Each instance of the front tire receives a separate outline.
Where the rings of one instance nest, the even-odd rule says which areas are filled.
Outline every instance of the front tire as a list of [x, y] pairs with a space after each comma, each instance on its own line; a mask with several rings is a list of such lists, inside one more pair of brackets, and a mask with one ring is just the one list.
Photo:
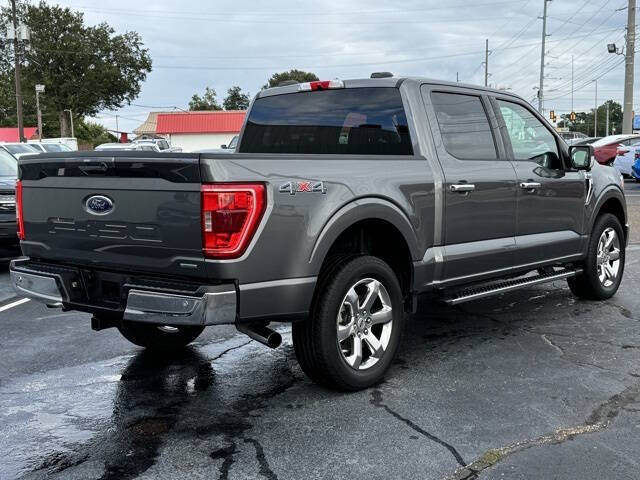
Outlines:
[[191, 326], [183, 326], [175, 327], [143, 323], [123, 321], [118, 329], [123, 336], [132, 343], [150, 350], [161, 351], [173, 351], [181, 349], [196, 339], [203, 331], [205, 327]]
[[404, 322], [403, 299], [402, 292], [397, 278], [393, 271], [384, 261], [372, 256], [362, 256], [350, 259], [333, 266], [331, 274], [321, 276], [310, 318], [306, 321], [294, 323], [292, 333], [296, 355], [303, 371], [314, 381], [333, 389], [352, 391], [363, 389], [373, 385], [381, 380], [391, 364], [397, 350]]
[[589, 243], [587, 257], [582, 265], [583, 271], [581, 275], [568, 279], [568, 284], [572, 292], [580, 298], [591, 300], [605, 300], [611, 297], [617, 292], [623, 276], [625, 260], [625, 241], [624, 232], [617, 217], [609, 213], [599, 216], [596, 220]]

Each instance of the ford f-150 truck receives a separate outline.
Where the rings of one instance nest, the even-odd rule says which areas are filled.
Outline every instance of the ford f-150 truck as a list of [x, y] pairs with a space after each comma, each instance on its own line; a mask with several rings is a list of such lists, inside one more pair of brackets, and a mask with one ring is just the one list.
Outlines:
[[628, 227], [622, 179], [614, 168], [596, 164], [591, 146], [567, 147], [554, 130], [526, 101], [508, 92], [420, 78], [383, 78], [310, 82], [262, 90], [254, 99], [242, 130], [236, 154], [121, 152], [43, 154], [20, 159], [17, 189], [18, 228], [24, 257], [11, 263], [11, 278], [18, 293], [55, 306], [92, 313], [92, 328], [117, 327], [126, 338], [140, 346], [157, 349], [179, 348], [195, 340], [207, 325], [234, 324], [241, 331], [271, 347], [279, 346], [280, 335], [268, 326], [272, 321], [291, 321], [295, 353], [303, 370], [314, 380], [333, 388], [352, 390], [368, 387], [381, 379], [396, 353], [406, 313], [416, 309], [416, 295], [424, 293], [451, 305], [541, 283], [565, 279], [577, 297], [600, 300], [613, 296], [623, 276]]

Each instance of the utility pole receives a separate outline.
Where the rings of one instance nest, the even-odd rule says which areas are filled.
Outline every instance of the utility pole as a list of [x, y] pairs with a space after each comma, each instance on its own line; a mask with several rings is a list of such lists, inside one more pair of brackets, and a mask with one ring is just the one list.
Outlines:
[[17, 17], [16, 0], [11, 0], [12, 15], [12, 19], [14, 34], [13, 42], [14, 46], [14, 55], [15, 87], [16, 102], [17, 108], [17, 119], [19, 135], [19, 141], [25, 143], [23, 117], [23, 101], [21, 87], [21, 64], [20, 60], [19, 31]]
[[574, 57], [572, 54], [571, 67], [571, 112], [574, 112]]
[[609, 114], [610, 110], [609, 109], [610, 107], [609, 102], [606, 102], [606, 129], [605, 136], [609, 136]]
[[38, 140], [41, 141], [42, 139], [42, 119], [40, 106], [39, 99], [39, 95], [45, 91], [45, 86], [40, 84], [35, 84], [36, 100], [37, 117], [38, 129]]
[[597, 90], [597, 80], [598, 79], [594, 80], [595, 84], [595, 99], [594, 120], [594, 137], [597, 137], [597, 115], [598, 111]]
[[116, 132], [117, 142], [120, 143], [119, 127], [118, 124], [118, 115], [115, 115], [116, 127]]
[[624, 104], [623, 111], [623, 117], [622, 134], [632, 134], [633, 109], [634, 66], [635, 46], [635, 26], [636, 0], [628, 0], [628, 13], [626, 39], [625, 66]]
[[542, 115], [544, 112], [544, 73], [545, 59], [546, 39], [547, 35], [546, 31], [547, 13], [547, 5], [552, 0], [543, 0], [544, 4], [543, 14], [542, 21], [543, 19], [542, 38], [541, 58], [540, 77], [540, 83], [538, 93], [538, 110]]
[[488, 85], [488, 76], [489, 78], [488, 67], [489, 47], [489, 39], [486, 39], [485, 54], [485, 79], [484, 84], [486, 88]]

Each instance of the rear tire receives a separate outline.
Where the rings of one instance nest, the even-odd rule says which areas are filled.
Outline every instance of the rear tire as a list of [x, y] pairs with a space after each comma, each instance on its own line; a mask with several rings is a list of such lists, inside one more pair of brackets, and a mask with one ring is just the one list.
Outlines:
[[294, 323], [292, 333], [296, 355], [303, 371], [314, 381], [332, 389], [354, 391], [370, 387], [381, 380], [391, 364], [396, 353], [404, 323], [403, 298], [399, 282], [393, 271], [384, 261], [372, 256], [361, 256], [334, 263], [330, 275], [322, 274], [310, 317], [307, 321]]
[[597, 217], [589, 242], [586, 260], [582, 263], [583, 273], [576, 277], [572, 277], [567, 280], [572, 293], [580, 298], [591, 300], [605, 300], [612, 297], [617, 291], [621, 282], [624, 270], [626, 242], [621, 224], [616, 216], [607, 213]]
[[132, 343], [150, 350], [161, 351], [172, 351], [181, 349], [196, 339], [203, 331], [205, 327], [193, 326], [187, 326], [173, 327], [144, 323], [123, 321], [118, 329], [123, 336]]

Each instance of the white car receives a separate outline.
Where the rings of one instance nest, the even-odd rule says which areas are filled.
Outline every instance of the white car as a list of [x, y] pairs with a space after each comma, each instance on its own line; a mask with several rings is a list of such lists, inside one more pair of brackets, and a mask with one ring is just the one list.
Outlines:
[[632, 168], [636, 160], [640, 158], [640, 142], [636, 142], [628, 146], [622, 145], [617, 148], [616, 155], [613, 165], [623, 176], [633, 176]]
[[46, 143], [30, 143], [27, 145], [34, 147], [40, 152], [49, 153], [70, 152], [74, 151], [70, 147], [65, 144], [61, 143]]
[[14, 157], [19, 158], [26, 155], [31, 155], [40, 153], [42, 152], [31, 145], [26, 143], [19, 143], [17, 142], [13, 143], [7, 142], [3, 142], [5, 143], [0, 143], [0, 147], [12, 154]]

